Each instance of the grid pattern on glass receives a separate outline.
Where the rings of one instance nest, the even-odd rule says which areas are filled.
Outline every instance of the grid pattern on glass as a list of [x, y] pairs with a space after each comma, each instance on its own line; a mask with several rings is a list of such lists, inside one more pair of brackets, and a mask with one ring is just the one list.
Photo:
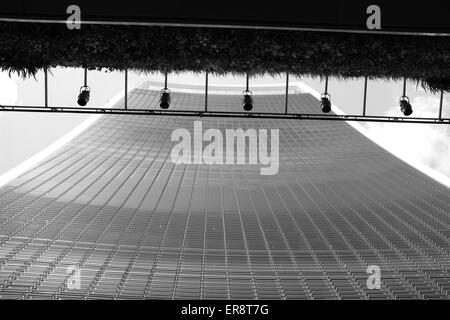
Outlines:
[[[197, 164], [175, 165], [170, 160], [172, 130], [179, 128], [193, 129], [194, 117], [105, 116], [58, 152], [0, 190], [0, 295], [4, 298], [50, 298], [73, 299], [89, 298], [236, 299], [315, 299], [449, 298], [450, 283], [449, 278], [450, 196], [447, 189], [391, 155], [344, 123], [302, 121], [211, 118], [201, 120], [204, 128], [280, 129], [280, 167], [278, 175], [261, 177], [258, 165], [211, 165]], [[131, 92], [128, 104], [145, 109], [157, 96], [158, 92], [139, 89]], [[289, 99], [291, 107], [306, 113], [318, 107], [311, 95], [292, 94]], [[379, 290], [367, 289], [368, 265], [378, 265], [381, 270], [382, 284]], [[274, 96], [266, 99], [259, 97], [258, 103], [263, 110], [274, 111], [284, 96]], [[185, 108], [196, 108], [201, 95], [177, 93]], [[71, 288], [68, 284], [73, 266], [80, 270], [80, 288]], [[232, 96], [216, 96], [217, 107], [226, 108], [234, 101]]]

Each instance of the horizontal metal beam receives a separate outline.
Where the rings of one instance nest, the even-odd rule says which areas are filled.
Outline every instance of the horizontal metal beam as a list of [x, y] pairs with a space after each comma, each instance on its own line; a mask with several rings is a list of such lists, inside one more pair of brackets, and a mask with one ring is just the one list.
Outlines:
[[173, 110], [151, 109], [135, 109], [103, 108], [69, 107], [51, 107], [29, 106], [0, 106], [0, 112], [26, 112], [69, 113], [92, 114], [111, 114], [134, 115], [174, 116], [193, 117], [216, 117], [233, 118], [278, 119], [309, 120], [347, 121], [376, 122], [407, 123], [438, 124], [450, 124], [450, 118], [427, 118], [405, 117], [381, 116], [345, 115], [325, 114], [289, 113], [251, 112], [241, 112], [189, 110]]

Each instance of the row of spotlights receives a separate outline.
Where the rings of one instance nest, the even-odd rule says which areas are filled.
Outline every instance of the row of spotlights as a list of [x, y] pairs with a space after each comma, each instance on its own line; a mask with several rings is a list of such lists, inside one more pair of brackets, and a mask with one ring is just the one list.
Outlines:
[[[165, 88], [161, 90], [160, 95], [160, 107], [163, 109], [168, 109], [170, 105], [171, 101], [170, 89]], [[245, 111], [251, 111], [253, 108], [253, 96], [251, 91], [247, 90], [243, 92], [243, 98], [242, 105]]]
[[[160, 99], [160, 107], [163, 109], [168, 109], [170, 105], [171, 99], [170, 90], [166, 88], [165, 88], [161, 90]], [[253, 108], [253, 99], [251, 91], [244, 91], [243, 94], [243, 98], [242, 105], [245, 111], [251, 111]]]
[[[78, 97], [77, 102], [80, 106], [86, 106], [89, 101], [90, 97], [90, 89], [87, 85], [80, 88], [80, 93]], [[171, 97], [170, 90], [165, 88], [160, 91], [160, 107], [163, 109], [168, 109], [170, 105], [171, 101]], [[253, 95], [251, 91], [247, 90], [243, 92], [243, 96], [242, 105], [245, 111], [251, 111], [253, 108]], [[329, 113], [331, 110], [331, 101], [330, 94], [326, 93], [321, 95], [321, 108], [324, 113]], [[408, 114], [406, 114], [404, 110], [411, 110], [411, 106], [410, 107], [409, 101], [401, 100], [401, 105], [404, 104], [405, 105], [402, 109], [406, 116], [412, 113], [412, 111]]]
[[[77, 103], [81, 106], [86, 106], [89, 101], [90, 97], [90, 89], [87, 85], [80, 88], [80, 93], [78, 96]], [[170, 90], [166, 88], [161, 90], [160, 97], [160, 107], [163, 109], [168, 109], [171, 103], [171, 99]], [[243, 96], [242, 105], [245, 111], [251, 111], [253, 108], [253, 96], [251, 91], [247, 90], [243, 92]], [[413, 112], [412, 107], [407, 96], [402, 96], [400, 99], [400, 109], [402, 113], [406, 116], [410, 116]], [[327, 93], [321, 94], [320, 105], [323, 113], [329, 113], [331, 110], [331, 96]]]
[[[402, 96], [400, 99], [400, 109], [402, 113], [406, 116], [410, 116], [413, 112], [412, 107], [407, 96]], [[329, 113], [331, 110], [331, 98], [329, 94], [325, 93], [321, 95], [320, 105], [323, 113]]]

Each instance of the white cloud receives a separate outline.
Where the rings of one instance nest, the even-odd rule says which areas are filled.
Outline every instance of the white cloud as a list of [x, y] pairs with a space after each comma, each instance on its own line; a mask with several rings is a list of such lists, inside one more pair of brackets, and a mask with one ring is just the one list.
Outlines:
[[[450, 177], [450, 126], [445, 124], [427, 125], [429, 124], [403, 124], [381, 123], [370, 123], [367, 126], [371, 134], [388, 146], [399, 156], [404, 159], [423, 164], [449, 177]], [[413, 116], [418, 117], [438, 117], [439, 98], [435, 96], [417, 96], [412, 99], [411, 103], [413, 107]], [[401, 114], [398, 106], [394, 106], [385, 114], [391, 116], [400, 116]], [[448, 101], [444, 101], [444, 109], [448, 109]]]
[[7, 105], [15, 104], [17, 100], [18, 96], [17, 89], [17, 76], [13, 76], [9, 77], [7, 73], [0, 73], [0, 104]]

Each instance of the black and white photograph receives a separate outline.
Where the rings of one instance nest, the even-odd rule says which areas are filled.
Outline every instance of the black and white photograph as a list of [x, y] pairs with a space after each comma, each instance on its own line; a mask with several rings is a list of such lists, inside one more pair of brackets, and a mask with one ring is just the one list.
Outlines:
[[283, 310], [313, 303], [319, 308], [330, 300], [449, 300], [450, 289], [450, 2], [441, 0], [423, 2], [376, 0], [271, 1], [141, 0], [114, 1], [98, 0], [2, 0], [0, 4], [0, 300], [116, 300], [112, 305], [138, 300], [153, 306], [169, 319], [257, 319], [282, 318]]

